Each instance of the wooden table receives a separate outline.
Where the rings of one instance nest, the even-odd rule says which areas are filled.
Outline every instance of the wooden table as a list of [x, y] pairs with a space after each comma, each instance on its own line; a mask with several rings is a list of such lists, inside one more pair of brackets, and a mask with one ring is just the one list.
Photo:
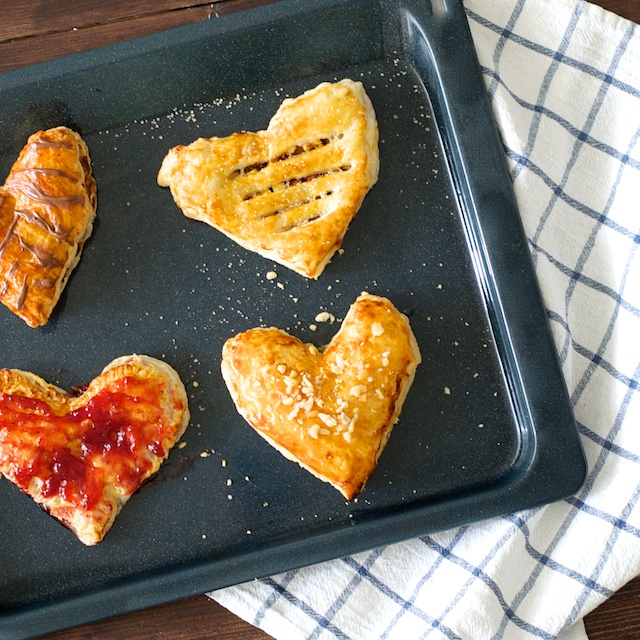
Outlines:
[[[208, 3], [183, 0], [13, 0], [5, 3], [0, 28], [0, 73], [58, 57], [187, 24], [210, 19], [263, 4], [270, 0], [220, 0]], [[253, 640], [269, 638], [266, 634], [241, 620], [216, 603], [201, 595], [191, 598], [48, 635], [40, 640], [143, 640], [156, 639], [179, 640]], [[586, 625], [590, 640], [620, 640], [640, 638], [640, 578], [636, 578], [586, 618]], [[593, 0], [597, 4], [640, 24], [640, 0]]]

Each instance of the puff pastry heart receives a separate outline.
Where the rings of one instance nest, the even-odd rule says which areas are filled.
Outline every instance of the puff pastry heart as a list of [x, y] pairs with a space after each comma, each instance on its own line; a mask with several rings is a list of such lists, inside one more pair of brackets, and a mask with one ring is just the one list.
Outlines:
[[186, 216], [205, 222], [227, 235], [244, 247], [310, 278], [317, 278], [340, 245], [348, 227], [367, 193], [377, 180], [379, 167], [377, 124], [372, 104], [361, 83], [346, 79], [336, 83], [324, 83], [294, 99], [285, 99], [265, 131], [235, 133], [225, 138], [198, 139], [188, 146], [178, 146], [168, 151], [158, 175], [158, 184], [169, 187], [176, 202]]
[[33, 328], [46, 324], [73, 270], [79, 261], [83, 245], [91, 233], [96, 210], [97, 194], [87, 146], [77, 133], [64, 126], [32, 134], [15, 162], [5, 183], [0, 189], [0, 301]]
[[132, 355], [116, 359], [78, 396], [72, 396], [27, 371], [0, 369], [0, 472], [73, 532], [87, 546], [100, 542], [129, 498], [159, 467], [188, 424], [189, 414], [185, 389], [176, 372], [164, 362], [145, 356]]
[[373, 471], [395, 424], [421, 358], [417, 344], [407, 319], [387, 299], [363, 293], [351, 307], [340, 329], [323, 352], [276, 328], [254, 328], [228, 340], [223, 347], [222, 373], [238, 411], [258, 433], [286, 457], [298, 463], [317, 477], [330, 483], [349, 500], [360, 492]]

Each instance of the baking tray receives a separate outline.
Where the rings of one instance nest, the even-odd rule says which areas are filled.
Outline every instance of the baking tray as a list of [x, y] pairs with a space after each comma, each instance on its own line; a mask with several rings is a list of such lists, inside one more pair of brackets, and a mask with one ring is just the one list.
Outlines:
[[[0, 174], [5, 177], [30, 132], [64, 123], [80, 132], [89, 146], [99, 190], [97, 226], [48, 325], [34, 330], [0, 307], [0, 365], [32, 371], [64, 388], [85, 384], [116, 356], [142, 352], [166, 360], [179, 372], [189, 391], [192, 419], [181, 448], [175, 448], [157, 476], [133, 496], [100, 546], [88, 549], [7, 481], [0, 482], [0, 638], [27, 637], [560, 499], [574, 493], [585, 479], [585, 463], [496, 130], [461, 4], [456, 0], [290, 0], [0, 76]], [[346, 77], [362, 81], [374, 104], [380, 128], [381, 175], [349, 229], [343, 247], [317, 281], [309, 281], [242, 248], [204, 224], [183, 218], [167, 190], [156, 186], [156, 173], [168, 148], [198, 138], [264, 128], [282, 100], [324, 82]], [[351, 502], [272, 450], [237, 414], [219, 373], [221, 348], [228, 336], [255, 326], [276, 325], [315, 345], [327, 344], [356, 296], [363, 290], [386, 296], [410, 317], [423, 357], [400, 420], [363, 494]], [[320, 311], [330, 312], [336, 322], [315, 322]]]

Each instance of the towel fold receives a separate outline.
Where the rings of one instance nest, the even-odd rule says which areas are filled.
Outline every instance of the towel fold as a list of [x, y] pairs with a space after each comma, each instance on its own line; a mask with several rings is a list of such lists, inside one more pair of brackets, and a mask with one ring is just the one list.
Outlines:
[[279, 639], [459, 638], [464, 640], [546, 638], [586, 639], [582, 618], [640, 571], [640, 391], [640, 262], [638, 255], [640, 232], [640, 27], [581, 0], [464, 0], [468, 20], [509, 165], [517, 199], [588, 462], [588, 478], [579, 493], [567, 500], [214, 592], [209, 595], [241, 617]]

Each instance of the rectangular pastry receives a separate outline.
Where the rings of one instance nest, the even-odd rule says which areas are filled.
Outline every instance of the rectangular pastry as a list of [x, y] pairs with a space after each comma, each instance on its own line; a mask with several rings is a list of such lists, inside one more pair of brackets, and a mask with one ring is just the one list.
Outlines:
[[87, 146], [78, 134], [64, 126], [34, 133], [28, 140], [0, 190], [0, 301], [32, 327], [45, 325], [79, 259], [84, 243], [91, 233], [96, 210], [97, 196]]

